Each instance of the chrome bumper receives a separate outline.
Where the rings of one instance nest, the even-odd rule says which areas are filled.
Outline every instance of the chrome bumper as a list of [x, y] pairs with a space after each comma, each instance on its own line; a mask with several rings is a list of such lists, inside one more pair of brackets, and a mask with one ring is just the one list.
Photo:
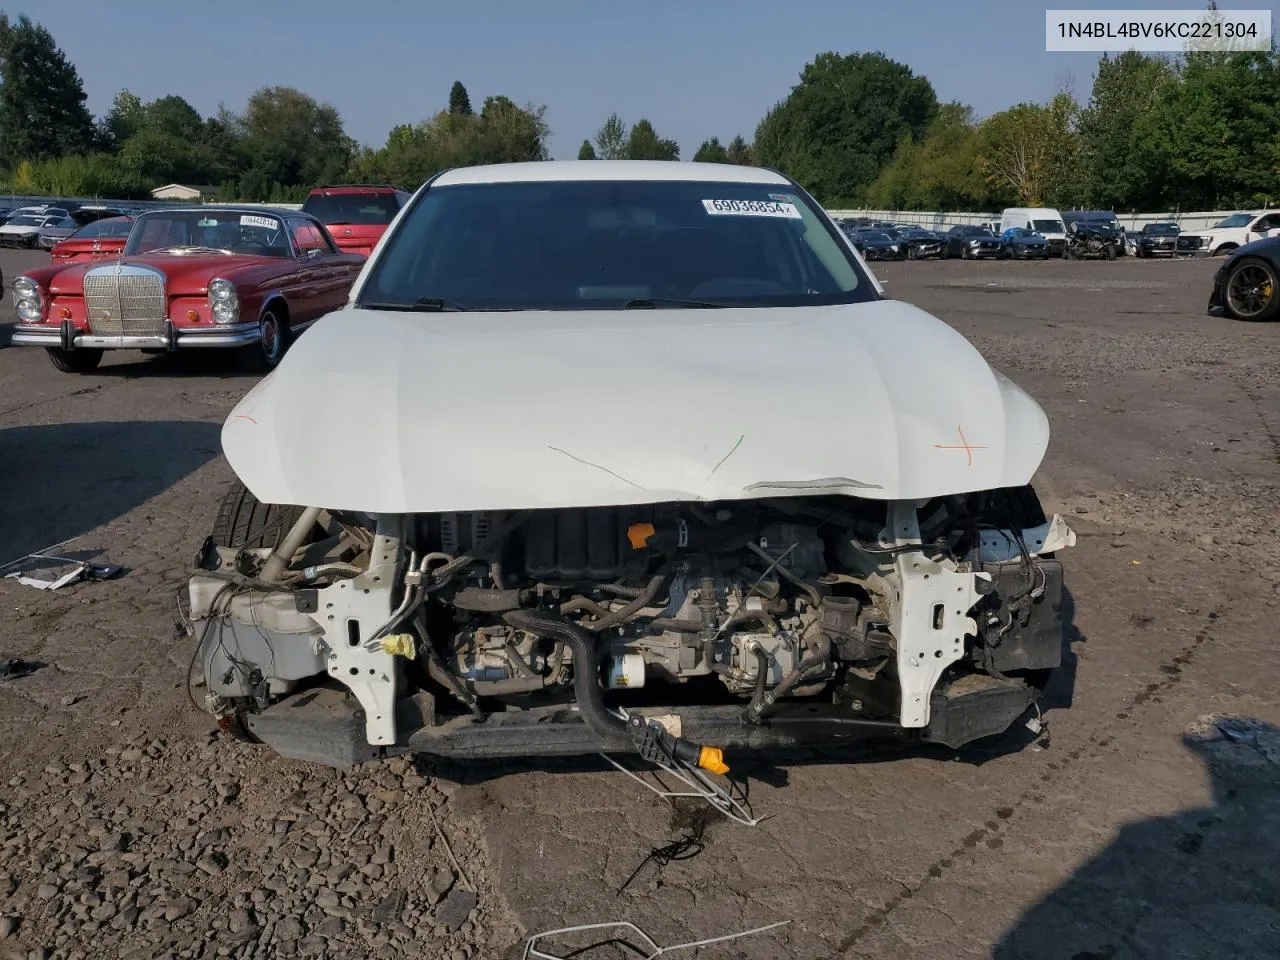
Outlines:
[[258, 323], [242, 324], [222, 329], [196, 330], [177, 330], [168, 322], [168, 333], [155, 335], [99, 336], [75, 332], [68, 322], [56, 329], [45, 325], [16, 325], [11, 344], [60, 348], [127, 349], [228, 348], [242, 347], [257, 342], [261, 335]]

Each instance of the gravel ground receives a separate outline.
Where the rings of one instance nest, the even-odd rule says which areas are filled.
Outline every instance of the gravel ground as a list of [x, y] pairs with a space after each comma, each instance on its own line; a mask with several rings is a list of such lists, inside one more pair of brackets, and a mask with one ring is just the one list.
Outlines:
[[[885, 747], [769, 759], [730, 758], [763, 822], [752, 829], [710, 819], [697, 857], [644, 867], [621, 895], [618, 890], [650, 851], [706, 820], [693, 808], [670, 809], [601, 763], [457, 765], [393, 760], [342, 774], [280, 759], [217, 734], [187, 701], [182, 682], [191, 645], [178, 626], [173, 599], [230, 473], [219, 455], [218, 424], [250, 383], [218, 358], [110, 357], [93, 376], [59, 375], [38, 351], [6, 347], [11, 304], [0, 306], [1, 561], [74, 537], [62, 550], [125, 565], [124, 577], [47, 594], [0, 580], [0, 655], [43, 663], [33, 675], [0, 683], [0, 957], [518, 957], [528, 933], [571, 924], [631, 919], [665, 945], [789, 919], [787, 926], [704, 951], [706, 957], [1013, 958], [1272, 957], [1280, 937], [1280, 758], [1274, 624], [1280, 601], [1280, 567], [1272, 548], [1280, 531], [1280, 325], [1239, 324], [1203, 315], [1213, 263], [1122, 260], [1113, 263], [930, 262], [877, 265], [889, 293], [931, 310], [958, 328], [1047, 408], [1054, 434], [1037, 486], [1050, 509], [1067, 513], [1080, 538], [1067, 561], [1070, 652], [1047, 700], [1048, 739], [1016, 731], [958, 754]], [[42, 255], [0, 251], [6, 282]], [[607, 946], [582, 957], [627, 955]]]

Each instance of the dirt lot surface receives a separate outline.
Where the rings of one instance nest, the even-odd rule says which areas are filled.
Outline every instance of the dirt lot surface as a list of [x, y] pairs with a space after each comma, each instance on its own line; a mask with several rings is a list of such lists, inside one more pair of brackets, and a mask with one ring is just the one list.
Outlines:
[[[1113, 263], [912, 262], [877, 267], [891, 295], [922, 305], [955, 326], [1047, 408], [1054, 434], [1037, 486], [1049, 509], [1066, 514], [1080, 536], [1067, 561], [1070, 654], [1046, 704], [1049, 741], [1016, 731], [958, 755], [888, 747], [734, 764], [764, 822], [752, 829], [711, 818], [700, 855], [644, 868], [621, 895], [617, 891], [651, 850], [677, 837], [692, 823], [602, 764], [452, 766], [389, 761], [343, 775], [279, 759], [216, 734], [188, 702], [183, 679], [193, 644], [178, 628], [173, 598], [230, 474], [219, 453], [219, 425], [251, 381], [216, 363], [112, 357], [92, 376], [58, 374], [39, 350], [0, 346], [0, 537], [5, 559], [75, 537], [63, 550], [100, 556], [128, 568], [122, 579], [46, 593], [0, 580], [0, 655], [43, 663], [31, 676], [0, 682], [0, 957], [519, 957], [528, 933], [571, 924], [631, 919], [665, 945], [788, 920], [789, 925], [702, 951], [707, 958], [959, 958], [1098, 960], [1275, 957], [1280, 930], [1280, 714], [1276, 621], [1280, 592], [1280, 325], [1243, 325], [1203, 314], [1214, 263], [1122, 260]], [[6, 281], [40, 256], [0, 253]], [[0, 310], [0, 345], [14, 316], [8, 298]], [[1200, 721], [1209, 714], [1249, 719], [1236, 727]], [[579, 957], [634, 956], [609, 945]]]

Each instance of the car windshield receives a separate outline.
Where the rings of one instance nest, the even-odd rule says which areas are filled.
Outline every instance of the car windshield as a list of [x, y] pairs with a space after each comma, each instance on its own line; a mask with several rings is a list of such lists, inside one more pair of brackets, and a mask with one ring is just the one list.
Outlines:
[[41, 216], [24, 215], [14, 217], [8, 221], [7, 225], [16, 226], [41, 226], [45, 224], [46, 218]]
[[796, 306], [859, 302], [877, 298], [857, 262], [822, 212], [787, 184], [641, 180], [615, 181], [590, 180], [443, 185], [421, 194], [372, 266], [357, 303], [370, 309], [477, 309], [518, 310], [688, 306]]
[[1249, 213], [1238, 213], [1229, 216], [1218, 222], [1215, 226], [1219, 228], [1234, 228], [1246, 226], [1252, 222], [1254, 215]]
[[76, 239], [121, 238], [128, 237], [132, 224], [131, 220], [121, 219], [103, 219], [90, 224], [82, 228], [74, 235]]
[[278, 217], [239, 210], [157, 211], [141, 216], [135, 222], [124, 251], [126, 255], [167, 253], [176, 255], [212, 252], [279, 257], [291, 257], [292, 253], [287, 233]]
[[1145, 227], [1147, 233], [1151, 235], [1172, 236], [1178, 233], [1178, 227], [1174, 224], [1150, 224]]
[[55, 229], [67, 229], [74, 230], [79, 226], [76, 221], [68, 216], [63, 218], [56, 218], [51, 222], [46, 223], [47, 227]]
[[1064, 226], [1062, 222], [1058, 220], [1047, 219], [1045, 220], [1037, 220], [1031, 221], [1035, 231], [1041, 233], [1064, 233]]
[[892, 238], [883, 232], [871, 231], [863, 231], [859, 233], [860, 239], [878, 242], [892, 242]]
[[388, 225], [400, 209], [395, 194], [386, 192], [368, 192], [366, 193], [313, 194], [304, 202], [303, 211], [314, 216], [327, 225]]

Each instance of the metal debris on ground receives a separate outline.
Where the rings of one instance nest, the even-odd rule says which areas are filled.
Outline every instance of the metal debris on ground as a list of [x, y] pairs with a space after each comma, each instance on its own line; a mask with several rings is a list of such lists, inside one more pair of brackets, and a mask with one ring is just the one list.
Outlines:
[[0, 681], [5, 681], [27, 676], [44, 666], [42, 662], [25, 660], [20, 658], [11, 658], [0, 661]]
[[[592, 947], [576, 949], [569, 954], [557, 954], [545, 952], [535, 945], [552, 937], [583, 932], [611, 930], [624, 930], [635, 934], [642, 941], [641, 948], [651, 951], [643, 955], [642, 960], [649, 960], [686, 950], [692, 950], [761, 933], [789, 924], [791, 920], [782, 920], [764, 926], [711, 938], [668, 946], [660, 946], [645, 932], [629, 921], [624, 921], [579, 925], [534, 934], [527, 939], [523, 960], [567, 960], [571, 956], [577, 958]], [[615, 935], [598, 945], [618, 941]]]
[[[123, 567], [112, 564], [92, 564], [87, 561], [45, 553], [34, 553], [19, 558], [4, 565], [3, 570], [19, 565], [19, 569], [5, 574], [5, 579], [15, 579], [21, 584], [44, 590], [56, 590], [67, 585], [85, 580], [99, 581], [112, 579], [122, 573]], [[47, 579], [30, 575], [39, 571], [47, 571]]]

